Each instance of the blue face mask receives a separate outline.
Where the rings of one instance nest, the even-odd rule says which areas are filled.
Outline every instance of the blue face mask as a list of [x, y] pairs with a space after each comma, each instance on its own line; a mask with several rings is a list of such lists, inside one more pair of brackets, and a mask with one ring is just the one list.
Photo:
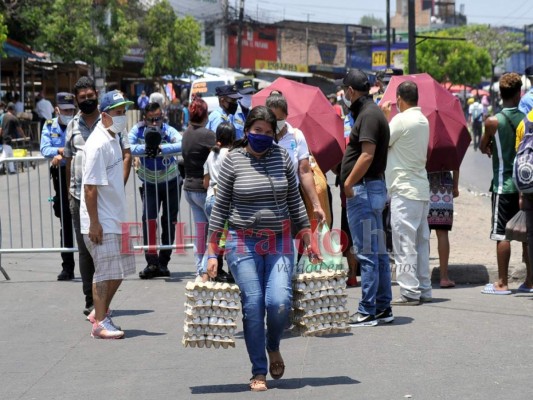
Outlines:
[[252, 133], [248, 133], [247, 137], [248, 143], [254, 152], [259, 153], [263, 153], [271, 147], [273, 143], [273, 137], [268, 135], [256, 134]]

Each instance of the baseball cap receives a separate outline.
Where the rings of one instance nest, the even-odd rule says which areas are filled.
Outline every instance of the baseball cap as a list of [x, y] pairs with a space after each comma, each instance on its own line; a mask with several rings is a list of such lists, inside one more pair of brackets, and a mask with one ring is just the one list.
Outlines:
[[354, 69], [349, 71], [343, 79], [335, 80], [335, 85], [340, 86], [349, 86], [358, 91], [364, 92], [368, 92], [370, 88], [370, 84], [366, 73], [359, 69]]
[[525, 70], [525, 75], [529, 77], [533, 77], [533, 65], [528, 66]]
[[63, 110], [74, 109], [76, 108], [74, 102], [74, 96], [72, 93], [64, 92], [58, 92], [56, 96], [56, 101], [58, 108]]
[[225, 85], [217, 87], [216, 86], [215, 92], [217, 97], [229, 97], [235, 99], [240, 99], [242, 96], [238, 93], [236, 85]]
[[254, 87], [252, 79], [246, 79], [244, 80], [240, 80], [236, 82], [236, 85], [238, 93], [242, 95], [254, 94], [256, 91], [255, 87]]
[[124, 98], [121, 92], [117, 90], [115, 90], [105, 93], [100, 103], [100, 111], [103, 112], [110, 110], [123, 105], [128, 106], [134, 104], [134, 102], [124, 99]]

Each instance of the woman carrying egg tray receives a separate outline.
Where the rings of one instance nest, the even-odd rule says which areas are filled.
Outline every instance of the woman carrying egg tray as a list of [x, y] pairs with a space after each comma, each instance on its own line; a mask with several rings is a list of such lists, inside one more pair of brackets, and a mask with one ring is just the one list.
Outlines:
[[[299, 228], [304, 245], [312, 262], [321, 261], [316, 248], [310, 249], [309, 221], [298, 189], [294, 168], [286, 150], [274, 144], [274, 137], [276, 130], [276, 117], [271, 110], [262, 105], [251, 110], [244, 127], [245, 137], [234, 144], [234, 148], [226, 157], [219, 172], [217, 196], [209, 222], [207, 275], [211, 278], [217, 277], [217, 242], [227, 220], [229, 225], [225, 248], [227, 263], [241, 291], [244, 336], [252, 368], [251, 391], [267, 391], [266, 377], [268, 371], [273, 379], [282, 378], [285, 368], [279, 349], [281, 336], [287, 324], [292, 301], [292, 288], [291, 281], [295, 257], [292, 243], [291, 222]], [[268, 352], [270, 364], [266, 361]], [[267, 328], [265, 333], [265, 315]]]

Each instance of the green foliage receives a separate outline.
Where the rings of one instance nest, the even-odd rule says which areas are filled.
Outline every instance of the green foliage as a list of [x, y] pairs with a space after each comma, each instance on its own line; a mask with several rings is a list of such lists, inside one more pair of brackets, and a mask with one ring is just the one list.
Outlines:
[[201, 34], [200, 26], [193, 17], [177, 18], [171, 5], [167, 0], [163, 0], [152, 7], [148, 12], [140, 30], [140, 35], [145, 43], [145, 64], [142, 71], [145, 76], [154, 77], [169, 74], [177, 76], [191, 69], [205, 64], [206, 60], [203, 54], [203, 49], [200, 44]]
[[417, 45], [417, 67], [419, 72], [427, 72], [439, 82], [447, 81], [458, 84], [476, 84], [481, 81], [484, 76], [490, 75], [490, 57], [486, 51], [467, 41], [439, 39], [440, 38], [456, 38], [462, 36], [455, 31], [442, 31], [432, 35], [436, 39], [428, 39]]
[[6, 24], [5, 23], [4, 15], [2, 14], [0, 14], [0, 56], [4, 55], [3, 54], [3, 51], [2, 46], [5, 41], [7, 38], [8, 29]]
[[380, 18], [376, 17], [372, 14], [373, 15], [365, 15], [360, 18], [360, 20], [359, 24], [365, 26], [369, 26], [376, 27], [380, 28], [385, 26], [385, 25], [384, 21]]
[[1, 12], [4, 16], [5, 22], [7, 26], [10, 38], [28, 45], [33, 46], [36, 40], [41, 34], [41, 27], [46, 21], [55, 0], [44, 0], [16, 1], [12, 0], [10, 1], [4, 1], [0, 2], [0, 8]]
[[46, 24], [42, 25], [42, 34], [37, 43], [46, 51], [65, 62], [73, 62], [77, 60], [81, 60], [105, 69], [106, 68], [121, 65], [122, 58], [136, 41], [137, 23], [128, 19], [120, 5], [120, 0], [108, 0], [106, 6], [93, 6], [93, 0], [56, 0], [47, 19]]

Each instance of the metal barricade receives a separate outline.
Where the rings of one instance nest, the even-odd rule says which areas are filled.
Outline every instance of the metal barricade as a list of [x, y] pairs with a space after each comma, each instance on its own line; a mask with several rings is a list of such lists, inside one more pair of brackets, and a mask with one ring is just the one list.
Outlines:
[[[1, 254], [78, 252], [77, 247], [63, 247], [59, 244], [65, 241], [60, 236], [60, 219], [55, 217], [53, 207], [55, 194], [50, 177], [50, 160], [40, 156], [35, 157], [12, 157], [1, 160], [6, 164], [13, 161], [16, 165], [34, 165], [34, 169], [26, 168], [24, 172], [8, 173], [4, 176], [0, 176], [0, 202], [7, 211], [0, 215], [0, 269], [6, 280], [11, 279], [2, 265]], [[171, 222], [167, 221], [166, 231], [169, 236], [171, 228], [176, 234], [176, 239], [179, 243], [161, 244], [162, 229], [161, 222], [149, 224], [147, 245], [143, 245], [142, 219], [143, 209], [148, 203], [148, 193], [139, 195], [139, 189], [143, 184], [138, 175], [136, 166], [134, 163], [126, 187], [127, 222], [123, 226], [127, 250], [142, 255], [145, 251], [174, 250], [174, 254], [185, 254], [185, 250], [192, 248], [193, 231], [192, 214], [186, 201], [181, 201], [181, 178], [179, 174], [175, 177], [177, 186], [176, 197], [169, 197], [169, 183], [163, 183], [163, 194], [166, 198], [167, 209], [159, 210], [157, 220], [161, 221], [163, 213], [168, 216], [170, 204], [174, 202], [178, 204], [177, 220], [175, 226], [170, 226]], [[63, 195], [59, 192], [60, 210], [63, 210]], [[159, 204], [161, 194], [156, 191], [155, 203]]]

